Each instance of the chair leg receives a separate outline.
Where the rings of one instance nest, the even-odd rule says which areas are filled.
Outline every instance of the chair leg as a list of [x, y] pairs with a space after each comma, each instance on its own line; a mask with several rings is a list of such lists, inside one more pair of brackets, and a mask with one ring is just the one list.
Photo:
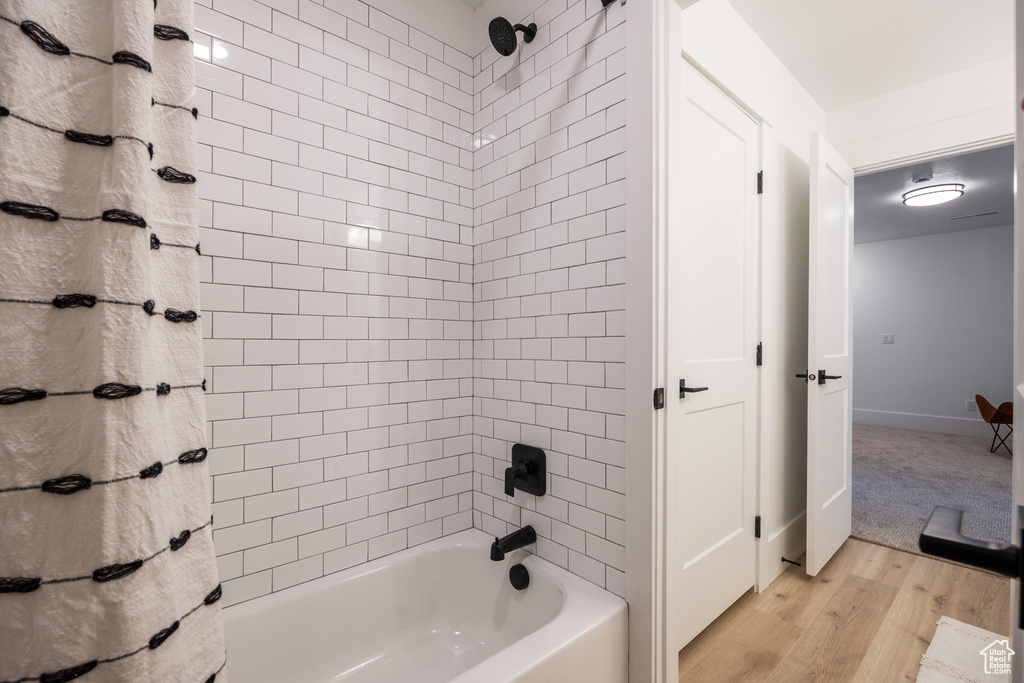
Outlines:
[[1006, 439], [1012, 435], [1013, 428], [1012, 425], [1007, 425], [1008, 431], [1004, 436], [1000, 436], [999, 430], [1000, 424], [995, 424], [989, 423], [994, 433], [992, 443], [990, 448], [990, 452], [993, 453], [1002, 445], [1012, 456], [1012, 451], [1006, 443]]

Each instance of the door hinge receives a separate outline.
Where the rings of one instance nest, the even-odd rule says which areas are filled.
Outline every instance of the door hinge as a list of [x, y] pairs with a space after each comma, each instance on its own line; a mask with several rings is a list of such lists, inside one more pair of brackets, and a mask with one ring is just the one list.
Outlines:
[[763, 171], [759, 171], [757, 175], [757, 194], [763, 194]]
[[755, 538], [761, 538], [761, 516], [755, 516]]
[[654, 391], [653, 400], [654, 410], [663, 409], [665, 406], [665, 395], [664, 388], [656, 388]]
[[759, 342], [756, 351], [756, 366], [763, 366], [763, 342]]

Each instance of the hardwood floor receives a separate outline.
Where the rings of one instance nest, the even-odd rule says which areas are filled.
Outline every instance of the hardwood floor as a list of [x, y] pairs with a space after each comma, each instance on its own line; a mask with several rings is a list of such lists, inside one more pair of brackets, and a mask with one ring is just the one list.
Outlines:
[[679, 656], [680, 683], [732, 683], [737, 681], [855, 683], [915, 682], [920, 661], [934, 633], [939, 617], [946, 616], [1005, 635], [1009, 625], [1009, 579], [941, 561], [850, 539], [816, 577], [807, 577], [803, 567], [790, 566], [762, 595], [748, 593], [683, 649]]

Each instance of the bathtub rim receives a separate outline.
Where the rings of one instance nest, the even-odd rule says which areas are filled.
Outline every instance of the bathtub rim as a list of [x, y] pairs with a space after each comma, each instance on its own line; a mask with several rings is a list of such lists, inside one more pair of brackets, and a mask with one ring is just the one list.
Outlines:
[[[451, 683], [462, 683], [514, 681], [534, 667], [572, 645], [589, 632], [619, 618], [625, 631], [627, 605], [622, 598], [536, 555], [521, 550], [509, 554], [503, 562], [506, 567], [521, 561], [530, 571], [546, 574], [557, 584], [563, 595], [563, 604], [552, 620], [451, 679]], [[418, 555], [456, 547], [469, 547], [479, 552], [485, 557], [493, 537], [478, 529], [467, 529], [291, 587], [224, 608], [223, 617], [226, 629], [231, 623], [255, 617], [277, 606], [329, 590], [339, 584], [383, 570], [396, 563]], [[624, 641], [621, 648], [625, 651], [628, 644]]]

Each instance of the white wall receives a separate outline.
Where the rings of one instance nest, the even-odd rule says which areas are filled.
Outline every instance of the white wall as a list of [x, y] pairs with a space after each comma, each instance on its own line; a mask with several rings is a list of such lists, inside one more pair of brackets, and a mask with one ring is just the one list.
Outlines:
[[198, 87], [203, 322], [208, 388], [207, 404], [216, 546], [227, 605], [300, 583], [472, 525], [472, 393], [473, 59], [361, 0], [284, 0], [266, 4], [249, 0], [200, 0], [195, 7]]
[[[1012, 399], [1013, 377], [1013, 226], [1007, 226], [855, 245], [854, 263], [854, 422], [956, 434], [992, 435], [978, 414], [965, 411], [965, 401], [980, 393], [995, 405]], [[882, 333], [895, 334], [895, 345], [881, 345]]]
[[773, 127], [780, 143], [806, 162], [810, 156], [810, 133], [825, 130], [825, 116], [821, 108], [726, 0], [701, 0], [682, 11], [683, 51], [732, 96]]
[[1014, 135], [1014, 59], [1010, 56], [828, 112], [826, 133], [831, 142], [858, 173], [892, 166], [893, 160], [903, 160], [901, 164], [923, 158], [928, 159], [1008, 143]]
[[808, 164], [787, 147], [778, 145], [777, 181], [769, 173], [765, 190], [771, 199], [774, 213], [766, 216], [763, 225], [772, 232], [763, 236], [762, 287], [763, 318], [762, 323], [765, 364], [762, 368], [762, 403], [760, 427], [762, 431], [761, 474], [759, 508], [762, 518], [762, 547], [759, 553], [761, 568], [758, 588], [764, 590], [784, 569], [780, 558], [799, 556], [805, 548], [806, 477], [807, 473], [807, 386], [794, 375], [806, 371], [808, 352], [808, 289], [810, 170]]

